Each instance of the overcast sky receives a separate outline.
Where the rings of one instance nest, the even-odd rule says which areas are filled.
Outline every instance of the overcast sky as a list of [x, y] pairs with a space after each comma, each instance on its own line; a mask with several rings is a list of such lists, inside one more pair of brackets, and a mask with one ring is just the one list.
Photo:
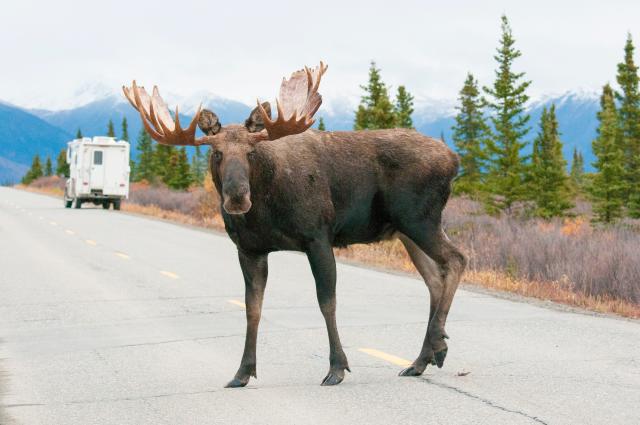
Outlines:
[[494, 53], [499, 37], [501, 13], [508, 14], [522, 57], [516, 64], [533, 82], [530, 92], [533, 96], [579, 89], [596, 90], [607, 81], [615, 81], [616, 63], [621, 60], [626, 35], [629, 30], [640, 47], [640, 1], [571, 0], [503, 1], [350, 1], [346, 0], [292, 1], [159, 1], [69, 0], [43, 1], [15, 0], [4, 2], [0, 16], [0, 98], [22, 106], [58, 108], [67, 105], [86, 84], [101, 83], [114, 89], [134, 78], [146, 85], [158, 84], [163, 91], [188, 94], [201, 90], [253, 104], [256, 97], [274, 99], [281, 77], [305, 64], [314, 65], [321, 59], [330, 65], [321, 90], [329, 103], [345, 97], [354, 101], [360, 96], [359, 84], [366, 82], [368, 63], [374, 58], [382, 70], [383, 79], [394, 87], [404, 83], [420, 102], [426, 99], [454, 99], [468, 71], [472, 72], [486, 85], [493, 80]]

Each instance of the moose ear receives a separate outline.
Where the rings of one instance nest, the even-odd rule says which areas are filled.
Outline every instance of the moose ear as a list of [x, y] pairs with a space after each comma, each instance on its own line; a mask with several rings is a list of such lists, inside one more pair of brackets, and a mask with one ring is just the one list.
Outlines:
[[[264, 129], [264, 121], [259, 111], [257, 105], [251, 113], [249, 117], [245, 121], [245, 126], [250, 133], [258, 132]], [[269, 102], [265, 102], [261, 104], [270, 119], [271, 117], [271, 110]]]
[[198, 126], [203, 133], [208, 136], [212, 136], [216, 134], [220, 131], [222, 127], [216, 114], [211, 111], [207, 109], [202, 109], [198, 122]]

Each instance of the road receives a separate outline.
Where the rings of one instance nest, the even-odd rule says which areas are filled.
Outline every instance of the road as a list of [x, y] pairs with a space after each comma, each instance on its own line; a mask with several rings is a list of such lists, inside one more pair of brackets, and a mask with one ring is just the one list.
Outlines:
[[224, 235], [113, 211], [89, 208], [65, 210], [57, 199], [0, 187], [0, 357], [2, 401], [1, 421], [20, 424], [536, 424], [640, 424], [640, 322], [575, 313], [459, 290], [448, 321], [449, 353], [443, 369], [429, 368], [421, 378], [399, 378], [396, 373], [419, 352], [428, 312], [428, 296], [424, 284], [416, 279], [343, 264], [338, 265], [338, 325], [352, 371], [338, 387], [318, 386], [328, 369], [328, 344], [323, 320], [316, 303], [313, 280], [305, 256], [282, 252], [270, 256], [270, 273], [258, 343], [258, 377], [243, 389], [223, 389], [236, 371], [243, 348], [245, 326], [242, 277], [232, 242]]

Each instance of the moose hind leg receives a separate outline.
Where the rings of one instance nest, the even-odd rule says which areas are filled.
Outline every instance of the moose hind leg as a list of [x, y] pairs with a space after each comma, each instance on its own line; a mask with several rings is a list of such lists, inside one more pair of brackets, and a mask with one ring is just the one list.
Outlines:
[[[410, 372], [408, 369], [406, 373], [423, 371], [429, 360], [442, 368], [448, 348], [444, 339], [448, 337], [444, 328], [447, 316], [450, 308], [462, 274], [466, 265], [466, 258], [449, 240], [438, 223], [428, 221], [403, 227], [402, 232], [412, 240], [436, 265], [442, 284], [442, 291], [435, 309], [430, 315], [427, 333], [421, 354], [414, 364], [419, 366]], [[428, 360], [429, 349], [429, 345], [433, 353], [433, 358]]]
[[428, 331], [431, 344], [435, 352], [435, 363], [440, 368], [442, 367], [447, 353], [447, 346], [444, 339], [448, 337], [445, 331], [445, 323], [461, 278], [467, 263], [466, 257], [454, 246], [446, 235], [443, 230], [440, 230], [437, 247], [432, 253], [436, 258], [435, 260], [443, 271], [444, 279], [444, 290], [435, 314], [433, 318], [430, 322]]
[[[405, 247], [414, 265], [422, 277], [429, 291], [430, 300], [429, 321], [430, 323], [435, 314], [443, 293], [444, 283], [441, 277], [439, 269], [435, 262], [425, 254], [423, 250], [407, 236], [400, 233], [398, 236]], [[418, 376], [422, 374], [429, 363], [435, 364], [434, 353], [428, 338], [428, 332], [426, 332], [422, 348], [418, 357], [411, 366], [402, 370], [399, 375], [402, 376]]]
[[260, 321], [263, 298], [268, 274], [268, 266], [267, 255], [254, 256], [245, 254], [239, 251], [239, 259], [245, 282], [245, 296], [246, 316], [247, 326], [244, 350], [240, 366], [234, 378], [225, 386], [228, 388], [246, 386], [249, 381], [251, 376], [257, 378], [256, 367], [256, 350], [258, 326]]
[[327, 327], [330, 349], [330, 368], [328, 373], [320, 385], [338, 385], [344, 378], [344, 369], [350, 371], [347, 359], [342, 347], [337, 329], [336, 318], [336, 266], [332, 248], [330, 243], [325, 240], [311, 242], [308, 247], [307, 254], [311, 268], [316, 284], [316, 290], [318, 302]]

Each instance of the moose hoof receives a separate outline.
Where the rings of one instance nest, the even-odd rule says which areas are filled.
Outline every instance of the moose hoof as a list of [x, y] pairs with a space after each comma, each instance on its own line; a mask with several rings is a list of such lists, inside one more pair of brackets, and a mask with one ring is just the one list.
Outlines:
[[447, 354], [447, 350], [445, 347], [445, 349], [435, 353], [434, 357], [435, 363], [436, 364], [438, 368], [442, 368], [445, 359]]
[[341, 370], [330, 370], [326, 377], [322, 380], [321, 386], [331, 386], [340, 384], [343, 381], [344, 377], [344, 370], [340, 369]]
[[238, 388], [246, 386], [249, 380], [248, 376], [246, 379], [241, 379], [235, 378], [228, 383], [225, 387], [226, 388]]
[[402, 370], [399, 374], [399, 376], [405, 376], [409, 377], [418, 376], [422, 375], [425, 369], [426, 369], [426, 365], [424, 366], [419, 366], [414, 364]]

